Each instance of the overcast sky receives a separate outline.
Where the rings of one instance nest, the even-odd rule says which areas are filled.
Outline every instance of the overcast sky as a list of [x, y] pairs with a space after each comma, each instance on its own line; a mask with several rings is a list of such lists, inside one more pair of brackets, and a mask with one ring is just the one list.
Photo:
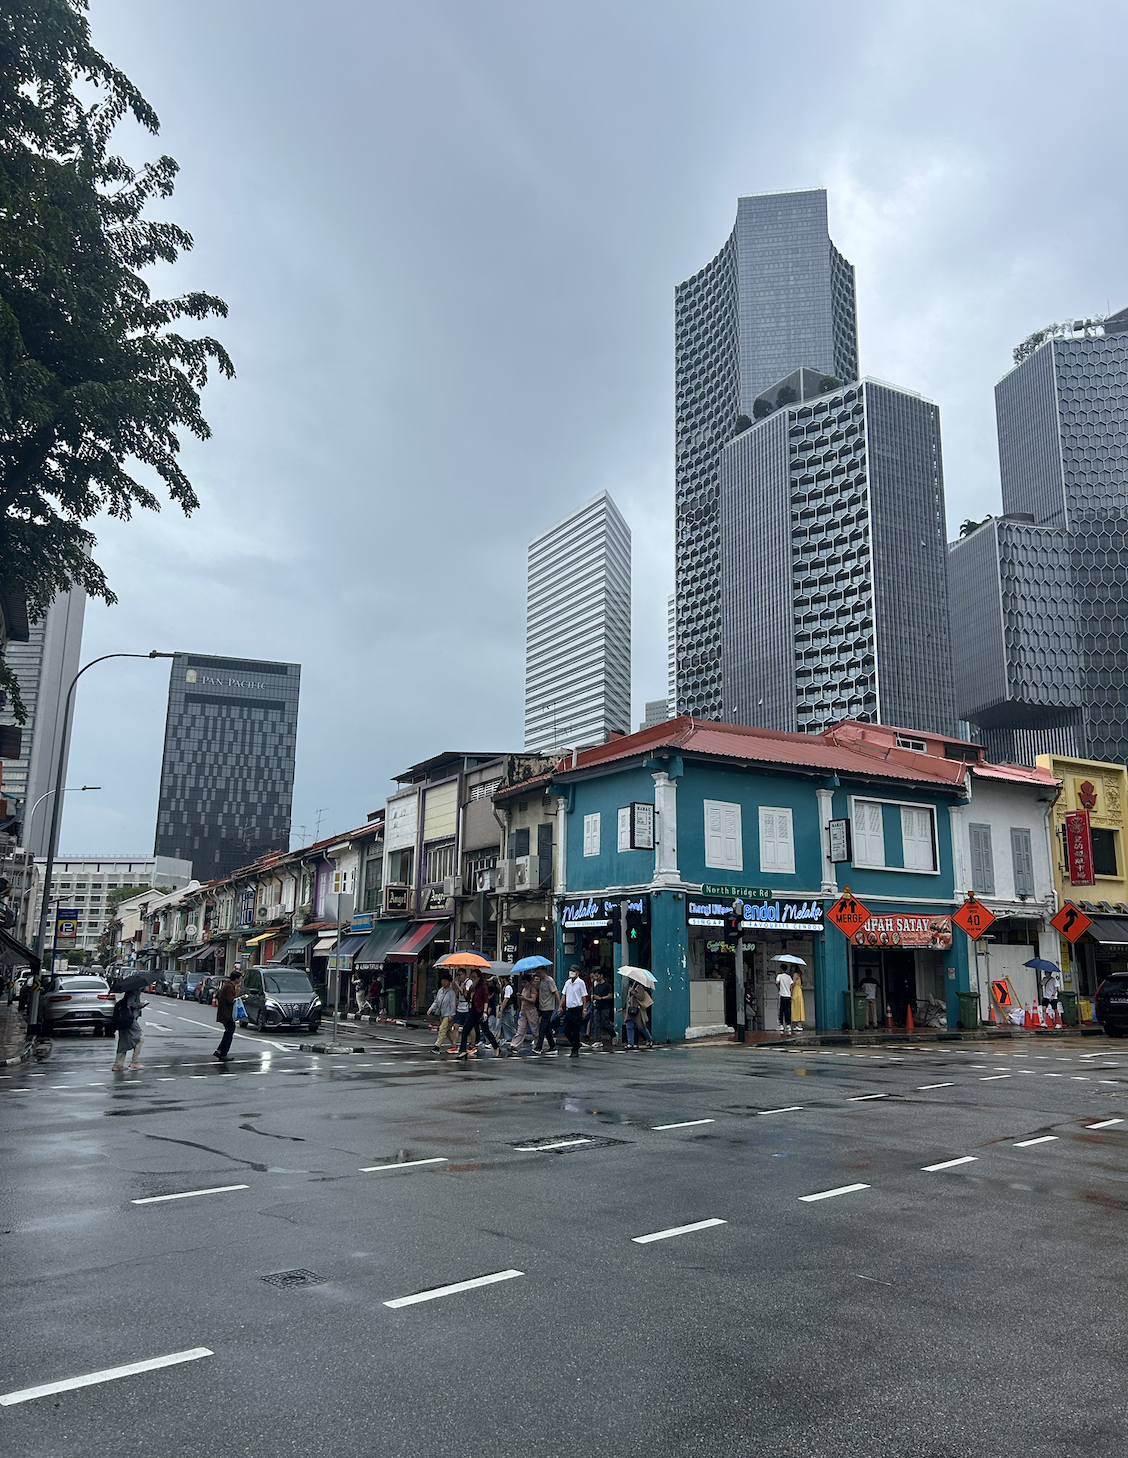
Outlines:
[[[163, 121], [160, 139], [122, 138], [134, 159], [163, 149], [182, 164], [177, 194], [161, 210], [195, 235], [195, 251], [156, 282], [164, 293], [201, 286], [223, 295], [232, 312], [220, 331], [239, 374], [205, 392], [213, 439], [183, 449], [202, 507], [188, 522], [174, 509], [98, 526], [97, 552], [121, 603], [88, 607], [83, 656], [150, 647], [301, 662], [302, 692], [293, 827], [326, 834], [360, 823], [387, 795], [390, 775], [442, 749], [507, 750], [522, 746], [525, 548], [534, 533], [602, 488], [611, 491], [633, 530], [634, 721], [665, 688], [665, 602], [673, 579], [672, 289], [714, 255], [731, 231], [738, 194], [826, 186], [832, 238], [856, 267], [862, 370], [932, 397], [941, 406], [949, 529], [999, 503], [992, 391], [1018, 341], [1042, 323], [1128, 305], [1123, 57], [1128, 49], [1128, 12], [1122, 3], [762, 3], [691, 0], [92, 0], [94, 43], [141, 87]], [[68, 782], [101, 784], [102, 792], [71, 797], [61, 843], [70, 854], [151, 852], [167, 686], [167, 664], [126, 662], [95, 668], [81, 689]]]

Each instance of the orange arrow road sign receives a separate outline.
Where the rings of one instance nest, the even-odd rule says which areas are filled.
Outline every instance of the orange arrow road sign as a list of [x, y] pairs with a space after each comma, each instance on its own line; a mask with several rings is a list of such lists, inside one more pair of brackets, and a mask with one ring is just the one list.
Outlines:
[[1073, 903], [1067, 901], [1051, 922], [1052, 926], [1072, 944], [1092, 925], [1092, 920]]
[[846, 888], [840, 897], [827, 911], [827, 917], [851, 940], [869, 918], [870, 911]]

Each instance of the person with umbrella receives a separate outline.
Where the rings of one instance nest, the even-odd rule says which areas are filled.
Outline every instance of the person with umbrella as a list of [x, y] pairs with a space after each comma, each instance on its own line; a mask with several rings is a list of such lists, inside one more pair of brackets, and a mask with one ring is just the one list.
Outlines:
[[490, 1043], [499, 1057], [505, 1056], [496, 1038], [484, 1016], [489, 997], [488, 984], [477, 967], [473, 967], [465, 990], [469, 1004], [457, 1058], [466, 1061], [471, 1055], [467, 1045], [472, 1034], [483, 1037]]
[[642, 969], [630, 967], [620, 967], [619, 972], [628, 982], [624, 1013], [624, 1027], [627, 1035], [628, 1049], [634, 1050], [636, 1033], [649, 1049], [655, 1045], [648, 1026], [648, 1010], [654, 1003], [647, 988], [656, 985], [652, 974]]
[[805, 1014], [801, 968], [806, 965], [802, 958], [789, 954], [780, 954], [769, 959], [780, 966], [776, 979], [780, 994], [780, 1010], [779, 1019], [781, 1031], [796, 1032], [802, 1031]]
[[139, 1021], [143, 1006], [140, 996], [141, 989], [148, 985], [149, 977], [138, 974], [124, 980], [121, 986], [119, 999], [114, 1008], [111, 1024], [118, 1034], [117, 1048], [112, 1071], [121, 1073], [124, 1069], [126, 1055], [132, 1050], [131, 1068], [140, 1071], [144, 1066], [139, 1060], [143, 1039]]

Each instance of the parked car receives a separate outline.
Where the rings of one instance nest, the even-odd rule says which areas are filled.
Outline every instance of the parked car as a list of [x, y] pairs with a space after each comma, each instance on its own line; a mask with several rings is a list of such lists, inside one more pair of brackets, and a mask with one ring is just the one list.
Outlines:
[[44, 1011], [49, 1032], [54, 1033], [68, 1029], [83, 1030], [89, 1028], [96, 1034], [110, 1032], [113, 1007], [115, 998], [105, 977], [70, 973], [54, 975], [47, 992]]
[[1097, 990], [1095, 1012], [1097, 1022], [1101, 1024], [1109, 1037], [1120, 1037], [1128, 1030], [1128, 974], [1115, 974], [1102, 981]]
[[260, 1032], [288, 1027], [298, 1029], [304, 1026], [312, 1033], [319, 1028], [322, 1016], [322, 1005], [304, 969], [268, 964], [250, 970], [244, 978], [241, 995], [250, 1025]]

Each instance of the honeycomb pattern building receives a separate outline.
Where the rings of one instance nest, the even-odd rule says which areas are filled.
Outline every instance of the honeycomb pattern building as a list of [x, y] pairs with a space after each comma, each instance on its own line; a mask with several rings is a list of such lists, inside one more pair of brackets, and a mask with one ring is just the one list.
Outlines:
[[854, 270], [829, 239], [825, 190], [740, 197], [733, 232], [714, 259], [675, 291], [676, 459], [676, 570], [677, 712], [715, 719], [723, 718], [721, 573], [723, 552], [719, 516], [719, 461], [742, 413], [751, 416], [755, 400], [768, 386], [802, 367], [845, 384], [858, 374]]
[[[1043, 534], [1036, 552], [1031, 532], [1021, 553], [1012, 545], [1021, 528], [984, 538], [996, 553], [986, 570], [1002, 583], [1009, 571], [1015, 588], [1005, 606], [1037, 641], [1038, 652], [1023, 652], [1014, 633], [1002, 643], [1009, 696], [987, 704], [966, 679], [960, 681], [959, 712], [1026, 764], [1038, 753], [1062, 753], [1123, 763], [1128, 748], [1128, 309], [1105, 320], [1099, 335], [1085, 321], [1053, 331], [996, 386], [996, 403], [1004, 516], [1057, 532], [1056, 546]], [[994, 629], [952, 593], [960, 618], [956, 636], [970, 658], [997, 656], [1000, 644], [987, 642]], [[1045, 588], [1022, 578], [1015, 565], [1029, 553], [1044, 565], [1052, 559], [1057, 601], [1047, 600]], [[1043, 681], [1046, 673], [1063, 675], [1056, 699]], [[950, 551], [954, 572], [965, 555], [962, 542]]]
[[956, 728], [949, 638], [940, 432], [938, 407], [915, 394], [870, 379], [807, 397], [794, 373], [796, 399], [757, 422], [723, 449], [719, 470], [722, 571], [723, 718], [783, 730], [815, 733], [846, 717], [953, 734]]

